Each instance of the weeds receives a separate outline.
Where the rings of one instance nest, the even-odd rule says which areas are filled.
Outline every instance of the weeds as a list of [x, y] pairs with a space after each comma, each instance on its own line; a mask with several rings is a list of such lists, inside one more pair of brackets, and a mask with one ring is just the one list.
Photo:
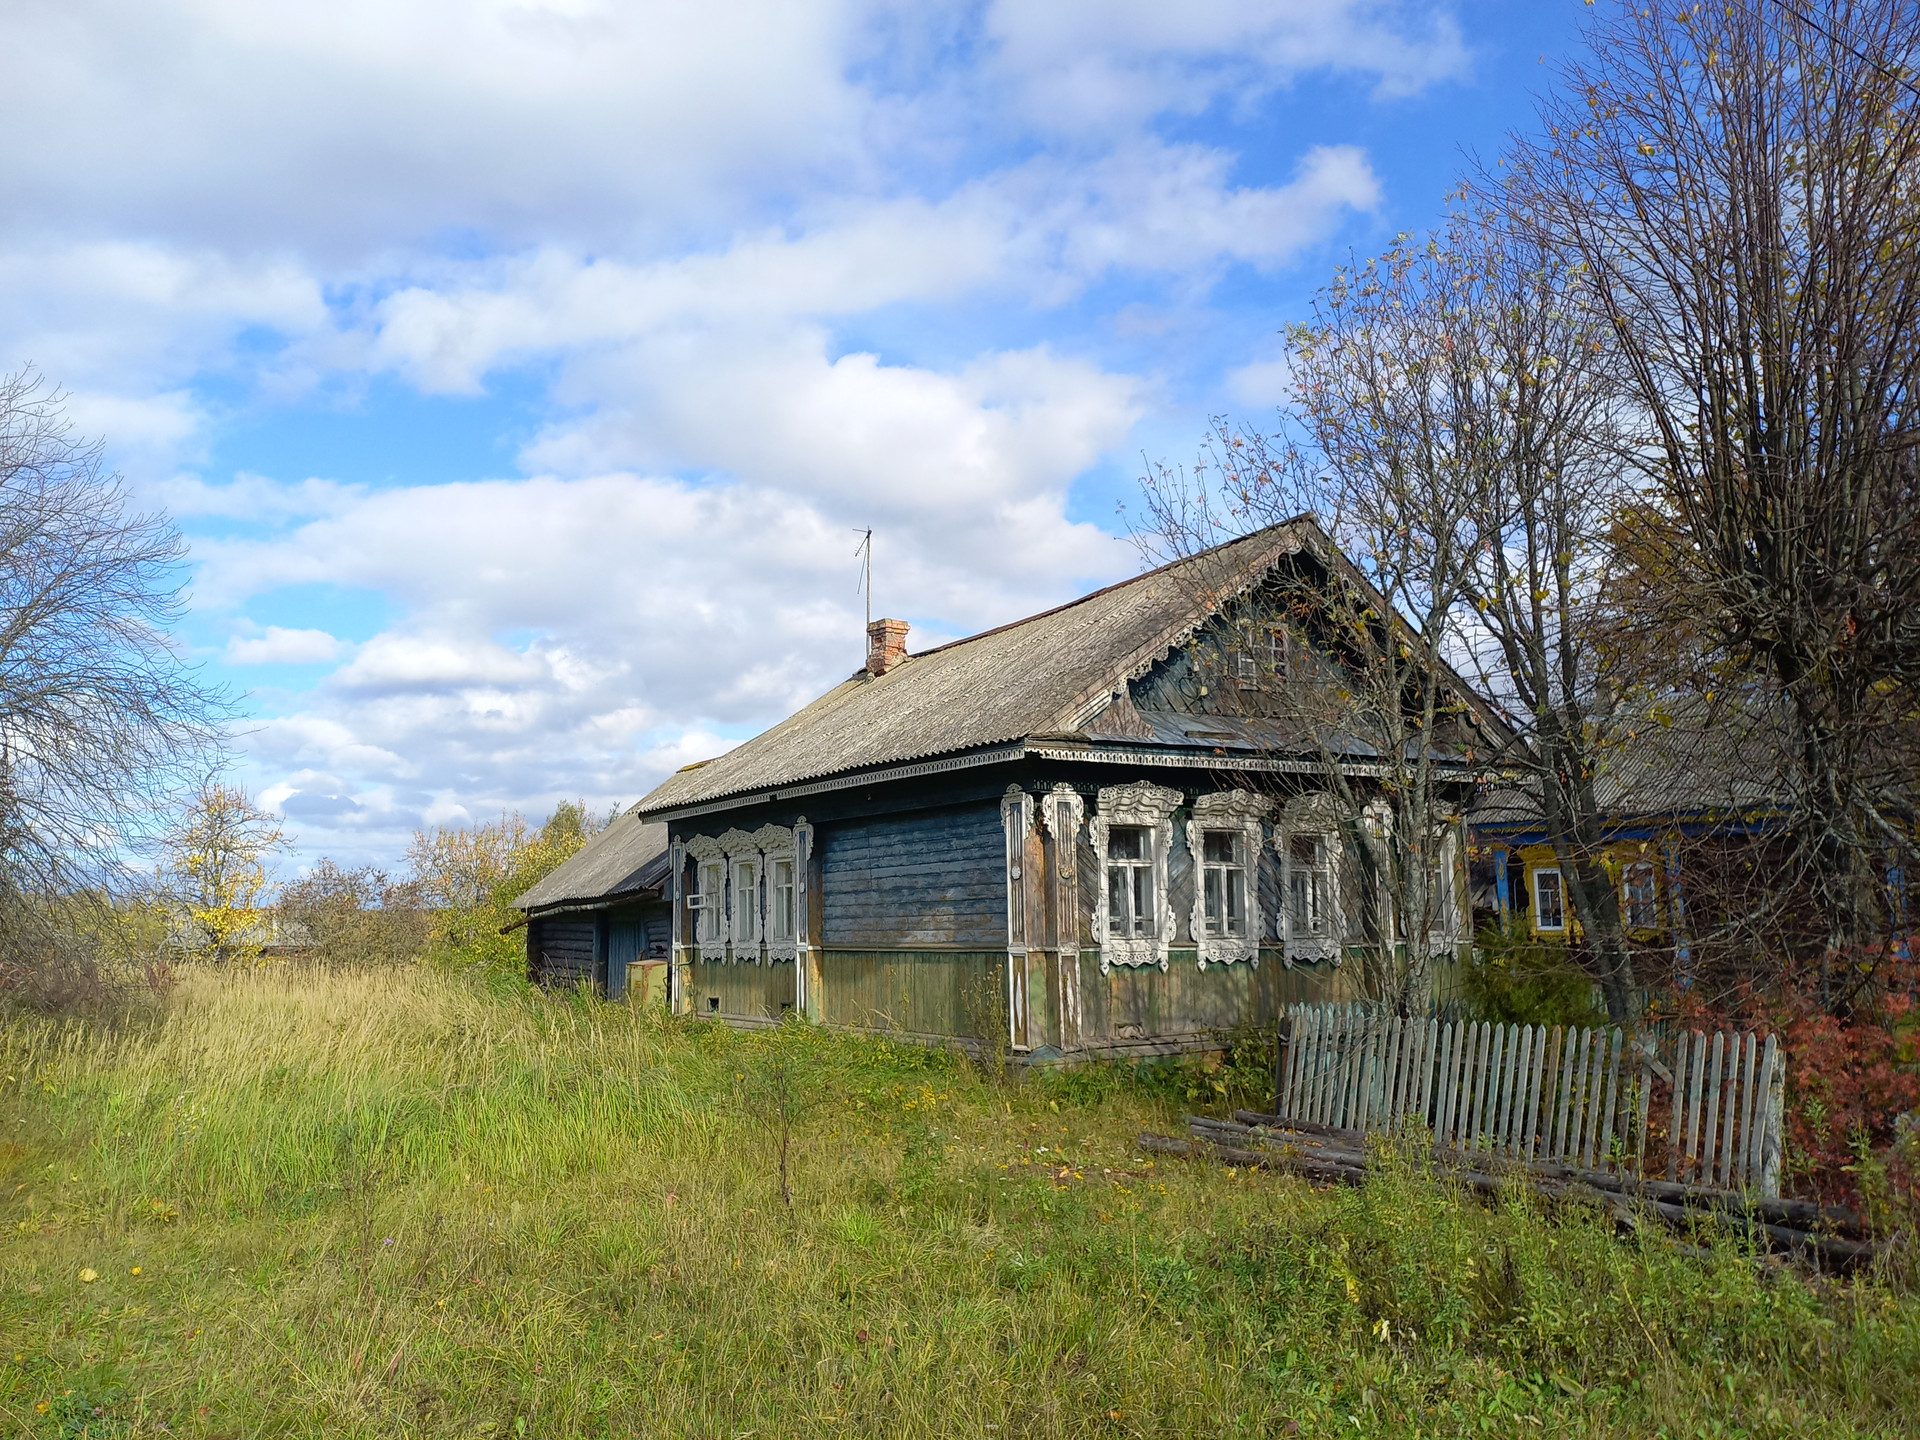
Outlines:
[[1726, 1247], [1694, 1259], [1653, 1238], [1623, 1243], [1600, 1215], [1539, 1216], [1520, 1195], [1492, 1209], [1446, 1191], [1405, 1155], [1385, 1154], [1365, 1188], [1321, 1192], [1284, 1177], [1142, 1157], [1131, 1140], [1203, 1084], [1216, 1105], [1234, 1101], [1257, 1057], [987, 1080], [961, 1055], [794, 1025], [748, 1034], [474, 976], [386, 970], [186, 976], [158, 1015], [110, 1023], [15, 1018], [0, 1038], [0, 1411], [11, 1434], [177, 1435], [1451, 1435], [1539, 1433], [1599, 1436], [1902, 1434], [1920, 1411], [1920, 1301], [1881, 1282], [1815, 1283]]

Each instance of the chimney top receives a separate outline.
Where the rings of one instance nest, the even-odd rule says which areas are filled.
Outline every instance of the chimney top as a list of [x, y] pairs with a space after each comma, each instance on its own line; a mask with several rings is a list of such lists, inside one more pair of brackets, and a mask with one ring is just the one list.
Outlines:
[[869, 622], [867, 629], [868, 638], [866, 668], [869, 674], [876, 677], [884, 674], [906, 657], [906, 639], [909, 629], [908, 623], [900, 619], [885, 618]]

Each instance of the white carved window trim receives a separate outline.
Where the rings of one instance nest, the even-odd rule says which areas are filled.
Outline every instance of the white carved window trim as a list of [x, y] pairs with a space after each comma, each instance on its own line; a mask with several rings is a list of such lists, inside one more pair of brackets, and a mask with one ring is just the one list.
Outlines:
[[[720, 840], [713, 836], [699, 835], [688, 838], [685, 852], [693, 858], [695, 879], [692, 894], [695, 912], [693, 945], [702, 961], [720, 961], [726, 959], [729, 930], [726, 901], [730, 867]], [[710, 869], [718, 872], [718, 886], [709, 886]]]
[[1461, 938], [1460, 907], [1459, 845], [1457, 827], [1449, 827], [1439, 842], [1439, 853], [1430, 883], [1429, 912], [1435, 923], [1428, 929], [1429, 954], [1441, 954], [1457, 948]]
[[[1191, 922], [1198, 952], [1198, 967], [1204, 971], [1209, 964], [1229, 964], [1246, 960], [1257, 968], [1261, 927], [1258, 875], [1264, 844], [1261, 821], [1271, 807], [1270, 799], [1242, 789], [1199, 795], [1185, 829], [1187, 846], [1193, 861], [1195, 882]], [[1209, 832], [1227, 832], [1239, 837], [1244, 891], [1244, 921], [1240, 935], [1209, 935], [1205, 915], [1206, 869], [1204, 836]]]
[[[765, 899], [762, 934], [766, 958], [769, 962], [797, 961], [800, 932], [804, 924], [804, 879], [800, 873], [796, 831], [769, 824], [757, 829], [752, 838], [760, 851]], [[777, 867], [783, 863], [791, 867], [791, 923], [787, 935], [775, 935], [775, 925], [778, 903]]]
[[[1095, 934], [1100, 950], [1103, 975], [1114, 965], [1137, 967], [1157, 965], [1164, 971], [1168, 968], [1172, 929], [1167, 880], [1173, 832], [1172, 816], [1184, 799], [1181, 793], [1144, 780], [1126, 785], [1100, 788], [1096, 800], [1096, 811], [1088, 822], [1099, 871]], [[1108, 928], [1108, 837], [1111, 827], [1140, 827], [1148, 833], [1154, 884], [1154, 933], [1149, 936], [1112, 936]]]
[[[1566, 890], [1561, 869], [1558, 865], [1537, 867], [1531, 872], [1533, 910], [1532, 917], [1534, 930], [1544, 933], [1561, 934], [1567, 930], [1566, 913]], [[1549, 875], [1553, 877], [1553, 889], [1556, 899], [1557, 923], [1550, 925], [1544, 923], [1542, 901], [1542, 878]]]
[[1085, 806], [1082, 796], [1067, 782], [1058, 782], [1042, 799], [1044, 825], [1056, 844], [1055, 909], [1058, 931], [1055, 937], [1060, 953], [1077, 956], [1080, 944], [1078, 855], [1079, 833], [1084, 818]]
[[[1318, 795], [1302, 797], [1289, 805], [1285, 819], [1275, 830], [1274, 844], [1281, 861], [1281, 889], [1280, 910], [1283, 962], [1288, 968], [1296, 964], [1331, 961], [1337, 965], [1341, 959], [1345, 925], [1341, 880], [1343, 851], [1337, 824], [1331, 811], [1331, 797]], [[1292, 900], [1296, 862], [1293, 852], [1295, 840], [1312, 841], [1317, 855], [1310, 868], [1322, 876], [1325, 888], [1321, 910], [1325, 921], [1317, 931], [1296, 929]]]

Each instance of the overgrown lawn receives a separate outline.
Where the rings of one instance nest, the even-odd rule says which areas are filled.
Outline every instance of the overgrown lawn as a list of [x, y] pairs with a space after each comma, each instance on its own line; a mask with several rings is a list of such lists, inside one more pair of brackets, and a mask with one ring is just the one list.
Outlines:
[[[1403, 1163], [1359, 1190], [1318, 1190], [1286, 1177], [1142, 1157], [1131, 1143], [1141, 1128], [1174, 1128], [1183, 1097], [1219, 1093], [1200, 1071], [994, 1076], [955, 1055], [792, 1025], [758, 1034], [413, 969], [361, 974], [196, 974], [152, 1012], [112, 1024], [12, 1019], [0, 1040], [0, 1192], [9, 1195], [0, 1265], [0, 1424], [28, 1435], [908, 1436], [1906, 1434], [1920, 1411], [1920, 1301], [1879, 1284], [1817, 1282], [1726, 1248], [1701, 1259], [1656, 1241], [1622, 1242], [1600, 1216], [1536, 1217], [1519, 1198], [1496, 1210], [1447, 1193]], [[791, 1206], [780, 1196], [784, 1108]]]

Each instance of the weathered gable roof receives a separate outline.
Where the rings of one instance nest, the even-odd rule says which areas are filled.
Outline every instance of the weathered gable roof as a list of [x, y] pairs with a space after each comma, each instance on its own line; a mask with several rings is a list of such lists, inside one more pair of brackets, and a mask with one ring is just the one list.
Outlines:
[[1302, 523], [1290, 521], [1162, 567], [1038, 615], [907, 658], [877, 678], [861, 671], [773, 728], [712, 760], [675, 773], [638, 804], [635, 813], [650, 814], [879, 765], [898, 763], [1076, 729], [1106, 704], [1116, 688], [1137, 677], [1232, 599], [1257, 585], [1281, 558], [1301, 548]]
[[616, 899], [658, 889], [665, 881], [669, 871], [667, 826], [642, 820], [636, 810], [630, 809], [593, 837], [578, 852], [512, 903], [515, 908], [532, 911], [565, 904]]

